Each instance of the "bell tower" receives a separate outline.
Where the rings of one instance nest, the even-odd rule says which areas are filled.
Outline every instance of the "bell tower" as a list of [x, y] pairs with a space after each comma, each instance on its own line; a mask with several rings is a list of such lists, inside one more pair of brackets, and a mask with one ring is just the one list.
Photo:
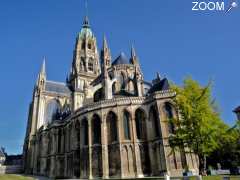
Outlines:
[[99, 54], [98, 56], [97, 44], [96, 39], [90, 27], [89, 19], [86, 15], [83, 22], [83, 25], [81, 30], [77, 35], [75, 47], [73, 55], [73, 60], [70, 75], [67, 83], [69, 84], [73, 92], [73, 106], [74, 110], [75, 110], [81, 107], [85, 96], [84, 92], [89, 85], [100, 73]]

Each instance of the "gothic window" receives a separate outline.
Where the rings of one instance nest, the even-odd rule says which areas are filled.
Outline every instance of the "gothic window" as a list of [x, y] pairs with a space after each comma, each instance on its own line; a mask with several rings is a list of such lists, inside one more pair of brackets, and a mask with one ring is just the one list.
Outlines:
[[88, 143], [88, 123], [86, 117], [84, 120], [83, 118], [82, 125], [82, 133], [83, 141], [83, 145], [86, 145], [87, 147]]
[[124, 90], [125, 88], [125, 77], [123, 73], [121, 72], [120, 76], [119, 76], [120, 90]]
[[115, 86], [117, 86], [115, 81], [112, 86], [112, 94], [114, 95], [116, 93], [117, 87]]
[[90, 43], [88, 43], [88, 49], [92, 49], [92, 44]]
[[93, 72], [94, 68], [93, 69], [94, 63], [92, 58], [90, 58], [88, 62], [88, 70], [92, 72]]
[[81, 57], [80, 64], [80, 70], [83, 71], [85, 70], [85, 61], [83, 57]]
[[61, 129], [59, 129], [58, 132], [58, 147], [57, 145], [58, 149], [58, 153], [61, 153], [61, 148], [62, 144], [61, 140], [62, 142], [62, 136]]
[[174, 123], [172, 121], [174, 117], [173, 114], [172, 106], [168, 103], [165, 104], [165, 109], [166, 117], [169, 122], [168, 123], [169, 133], [174, 133], [175, 131]]
[[129, 88], [128, 88], [130, 93], [135, 94], [135, 90], [133, 81], [131, 79], [128, 84]]
[[92, 134], [93, 144], [101, 144], [101, 120], [99, 116], [95, 114], [92, 119]]
[[50, 133], [48, 136], [48, 147], [47, 145], [48, 148], [47, 153], [48, 155], [51, 154], [52, 146], [52, 138]]
[[157, 112], [155, 108], [156, 107], [151, 107], [149, 114], [149, 120], [151, 121], [152, 127], [153, 128], [155, 137], [159, 137], [160, 136], [159, 125], [159, 120]]
[[126, 111], [124, 111], [123, 118], [124, 133], [124, 137], [126, 140], [130, 140], [131, 139], [130, 130], [130, 114]]
[[135, 120], [136, 124], [137, 138], [140, 140], [146, 140], [146, 126], [145, 119], [146, 119], [144, 111], [140, 109], [137, 109], [135, 113]]
[[60, 105], [58, 101], [56, 100], [50, 100], [47, 105], [46, 107], [45, 114], [45, 119], [47, 123], [51, 123], [52, 121], [56, 120], [57, 116], [60, 111]]
[[84, 40], [82, 43], [81, 49], [85, 49], [86, 44]]
[[109, 144], [118, 140], [117, 131], [118, 133], [117, 126], [117, 115], [116, 117], [115, 113], [111, 112], [109, 112], [107, 116], [107, 120], [108, 134], [108, 140]]
[[103, 88], [101, 88], [95, 92], [94, 95], [94, 102], [97, 102], [104, 98], [103, 95]]
[[75, 132], [77, 144], [77, 149], [79, 147], [80, 143], [80, 126], [79, 121], [76, 121], [75, 128]]

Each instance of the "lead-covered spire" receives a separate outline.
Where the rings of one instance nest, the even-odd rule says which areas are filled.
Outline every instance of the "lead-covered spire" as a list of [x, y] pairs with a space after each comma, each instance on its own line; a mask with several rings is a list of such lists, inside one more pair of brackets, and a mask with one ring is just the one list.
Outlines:
[[85, 16], [83, 22], [83, 28], [90, 28], [90, 25], [88, 16]]

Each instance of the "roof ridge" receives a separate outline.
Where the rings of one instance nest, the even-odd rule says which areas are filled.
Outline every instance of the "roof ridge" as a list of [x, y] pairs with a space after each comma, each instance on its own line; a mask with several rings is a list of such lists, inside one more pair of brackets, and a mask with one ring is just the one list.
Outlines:
[[46, 80], [46, 82], [48, 82], [58, 84], [66, 85], [67, 84], [63, 82], [59, 82], [50, 80]]

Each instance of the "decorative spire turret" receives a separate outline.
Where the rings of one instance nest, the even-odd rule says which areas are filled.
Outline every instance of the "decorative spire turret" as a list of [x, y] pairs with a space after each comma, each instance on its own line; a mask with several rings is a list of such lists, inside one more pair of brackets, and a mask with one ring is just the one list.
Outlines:
[[45, 84], [46, 80], [46, 58], [44, 57], [40, 72], [39, 72], [37, 81], [36, 83], [37, 89], [41, 90], [44, 89]]
[[134, 48], [132, 44], [131, 50], [131, 54], [130, 63], [134, 65], [138, 65], [139, 67], [139, 64], [135, 49]]
[[109, 48], [108, 45], [105, 34], [104, 36], [103, 43], [103, 47], [101, 51], [101, 59], [102, 63], [101, 61], [102, 65], [102, 72], [106, 71], [105, 70], [104, 68], [108, 69], [111, 65], [111, 53]]

